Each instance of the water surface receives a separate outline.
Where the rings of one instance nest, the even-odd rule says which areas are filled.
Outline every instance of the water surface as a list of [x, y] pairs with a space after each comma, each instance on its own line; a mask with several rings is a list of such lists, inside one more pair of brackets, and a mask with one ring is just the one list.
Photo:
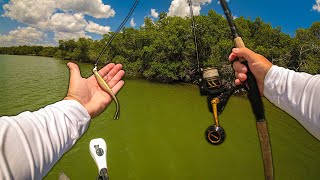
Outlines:
[[[50, 180], [58, 179], [58, 175], [62, 171], [72, 179], [95, 179], [98, 171], [89, 153], [89, 143], [91, 139], [100, 137], [106, 140], [108, 147], [108, 163], [110, 179], [115, 180], [147, 180], [152, 179], [180, 180], [242, 179], [251, 180], [264, 179], [263, 167], [255, 121], [247, 99], [240, 97], [232, 97], [220, 118], [220, 123], [227, 132], [226, 142], [218, 146], [213, 146], [207, 143], [204, 138], [204, 131], [212, 122], [212, 115], [208, 112], [205, 98], [200, 96], [196, 86], [184, 84], [167, 85], [133, 78], [125, 78], [126, 84], [118, 96], [121, 106], [121, 113], [120, 120], [112, 120], [115, 109], [114, 103], [102, 114], [98, 118], [93, 119], [87, 132], [70, 151], [66, 153], [50, 172], [45, 179]], [[50, 58], [27, 56], [14, 56], [0, 55], [0, 116], [7, 115], [14, 115], [26, 110], [32, 111], [60, 100], [66, 95], [69, 74], [66, 62]], [[320, 143], [312, 136], [294, 119], [264, 99], [268, 124], [272, 146], [275, 178], [283, 180], [302, 179], [320, 179], [319, 167], [320, 163]], [[83, 76], [91, 76], [92, 65], [84, 64], [79, 64]]]

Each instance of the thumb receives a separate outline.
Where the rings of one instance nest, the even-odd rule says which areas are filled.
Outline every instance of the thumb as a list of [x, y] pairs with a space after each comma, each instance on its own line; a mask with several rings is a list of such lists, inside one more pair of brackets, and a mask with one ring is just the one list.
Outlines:
[[246, 60], [250, 63], [254, 63], [256, 61], [257, 57], [256, 58], [257, 54], [256, 53], [247, 48], [233, 48], [232, 51], [236, 56], [240, 58], [244, 58]]
[[68, 62], [67, 65], [70, 70], [70, 82], [74, 81], [80, 78], [81, 78], [80, 71], [78, 65], [74, 63], [70, 62]]

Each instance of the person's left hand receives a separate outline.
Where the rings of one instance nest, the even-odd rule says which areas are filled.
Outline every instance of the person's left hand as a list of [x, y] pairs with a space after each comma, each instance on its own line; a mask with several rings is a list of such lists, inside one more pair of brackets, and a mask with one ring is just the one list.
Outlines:
[[[96, 117], [105, 110], [112, 100], [112, 97], [108, 93], [101, 89], [94, 75], [93, 75], [88, 78], [82, 78], [80, 72], [79, 67], [74, 63], [70, 62], [66, 64], [70, 70], [70, 78], [69, 87], [67, 95], [64, 99], [67, 100], [75, 100], [82, 104], [92, 118]], [[115, 94], [122, 88], [124, 84], [124, 80], [121, 80], [125, 73], [122, 69], [122, 64], [116, 64], [110, 63], [102, 68], [99, 73], [103, 79], [104, 79]]]

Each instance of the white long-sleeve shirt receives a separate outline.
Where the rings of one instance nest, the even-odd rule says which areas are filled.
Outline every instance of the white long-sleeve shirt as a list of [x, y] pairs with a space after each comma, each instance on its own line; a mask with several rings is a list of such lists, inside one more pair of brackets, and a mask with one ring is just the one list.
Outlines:
[[305, 73], [301, 73], [290, 70], [280, 67], [274, 65], [268, 72], [265, 78], [264, 85], [264, 96], [268, 99], [274, 104], [289, 114], [296, 119], [315, 137], [320, 140], [320, 75], [312, 75]]
[[[45, 176], [65, 152], [69, 150], [86, 130], [90, 121], [90, 117], [84, 107], [77, 102], [72, 100], [64, 100], [34, 112], [25, 112], [13, 117], [0, 117], [0, 179], [40, 179]], [[275, 66], [273, 66], [265, 77], [264, 95], [273, 103], [290, 114], [295, 118], [309, 131], [320, 140], [320, 108], [316, 106], [320, 103], [320, 75], [313, 76], [305, 73], [299, 73]]]
[[68, 151], [76, 142], [86, 130], [90, 121], [90, 116], [84, 107], [76, 101], [72, 100], [64, 100], [45, 107], [35, 112], [24, 112], [16, 116], [10, 117], [0, 117], [0, 179], [42, 179], [51, 169], [64, 153]]

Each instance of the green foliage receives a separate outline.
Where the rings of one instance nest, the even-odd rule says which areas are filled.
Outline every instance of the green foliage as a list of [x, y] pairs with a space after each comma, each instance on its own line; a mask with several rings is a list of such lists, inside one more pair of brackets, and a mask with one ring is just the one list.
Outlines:
[[31, 55], [40, 56], [53, 57], [53, 55], [57, 52], [58, 48], [56, 47], [52, 47], [34, 46], [29, 46], [23, 45], [25, 46], [20, 46], [4, 47], [0, 47], [0, 54], [18, 55]]
[[303, 71], [308, 72], [312, 74], [319, 74], [320, 72], [320, 63], [319, 59], [320, 55], [320, 22], [314, 22], [311, 27], [307, 29], [299, 29], [296, 31], [296, 35], [294, 39], [294, 45], [292, 49], [292, 54], [294, 54], [295, 55], [291, 57], [289, 67], [290, 65], [292, 69], [294, 69], [298, 71]]
[[[141, 76], [147, 79], [165, 82], [195, 82], [196, 79], [195, 74], [198, 68], [196, 57], [190, 18], [168, 17], [166, 13], [162, 12], [159, 19], [154, 22], [149, 18], [145, 18], [144, 26], [139, 29], [129, 28], [124, 28], [122, 32], [118, 34], [110, 46], [102, 56], [100, 63], [104, 64], [112, 62], [123, 64], [125, 70], [128, 75]], [[308, 72], [313, 74], [320, 73], [320, 66], [319, 62], [320, 52], [320, 22], [315, 22], [310, 28], [304, 29], [298, 29], [294, 38], [286, 34], [282, 33], [280, 27], [274, 28], [269, 24], [265, 23], [259, 18], [252, 20], [241, 17], [234, 20], [247, 47], [263, 55], [274, 64], [290, 68], [295, 70]], [[211, 66], [219, 67], [221, 75], [225, 81], [232, 81], [233, 77], [233, 71], [227, 59], [233, 46], [232, 36], [227, 22], [225, 18], [211, 9], [206, 16], [195, 16], [196, 32], [198, 39], [200, 67]], [[0, 54], [38, 55], [54, 57], [62, 59], [93, 63], [95, 62], [101, 50], [114, 32], [104, 35], [101, 40], [94, 40], [83, 38], [76, 40], [60, 40], [58, 47], [25, 46], [13, 47], [0, 47]]]
[[56, 47], [43, 47], [43, 48], [39, 53], [38, 55], [41, 56], [49, 57], [53, 57], [56, 52], [57, 52], [58, 48]]

